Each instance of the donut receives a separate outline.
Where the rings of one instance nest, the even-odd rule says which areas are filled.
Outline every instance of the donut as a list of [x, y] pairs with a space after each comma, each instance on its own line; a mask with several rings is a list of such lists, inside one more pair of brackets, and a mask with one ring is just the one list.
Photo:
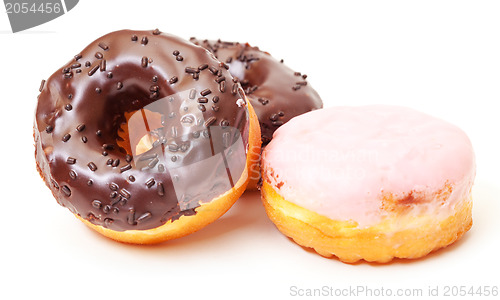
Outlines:
[[[205, 48], [215, 55], [228, 69], [233, 76], [231, 90], [235, 92], [239, 82], [253, 106], [259, 120], [262, 138], [262, 147], [266, 146], [271, 140], [276, 129], [294, 117], [313, 110], [322, 108], [323, 104], [319, 95], [311, 86], [307, 80], [307, 75], [294, 71], [285, 65], [283, 59], [279, 61], [266, 52], [261, 51], [258, 47], [254, 47], [247, 43], [229, 42], [218, 40], [201, 40], [191, 37], [190, 41]], [[248, 190], [255, 190], [259, 185], [260, 177], [259, 160], [252, 165], [251, 180], [248, 186]]]
[[239, 83], [234, 94], [231, 89], [232, 76], [223, 65], [204, 49], [182, 39], [155, 29], [151, 31], [122, 30], [105, 35], [93, 42], [45, 81], [41, 83], [34, 123], [35, 156], [37, 169], [59, 204], [67, 208], [89, 227], [110, 238], [121, 242], [141, 244], [156, 243], [184, 236], [204, 227], [225, 213], [244, 191], [248, 183], [251, 161], [260, 156], [260, 132], [257, 118]]
[[307, 113], [291, 120], [276, 131], [272, 140], [263, 151], [262, 166], [262, 199], [268, 215], [280, 231], [301, 246], [312, 248], [319, 254], [326, 257], [336, 256], [343, 262], [351, 263], [361, 260], [384, 263], [396, 258], [412, 259], [422, 257], [433, 251], [451, 244], [463, 236], [472, 226], [471, 211], [472, 207], [471, 190], [475, 176], [475, 159], [472, 146], [466, 134], [459, 128], [445, 121], [411, 109], [397, 106], [371, 105], [356, 107], [334, 107]]
[[258, 117], [261, 128], [262, 142], [264, 146], [271, 141], [274, 131], [295, 116], [324, 107], [319, 95], [311, 86], [306, 79], [307, 75], [294, 71], [285, 65], [283, 60], [279, 61], [266, 52], [262, 51], [257, 47], [253, 47], [247, 43], [205, 40], [199, 40], [192, 36], [190, 41], [207, 49], [226, 65], [234, 78], [231, 89], [235, 92], [238, 82], [240, 83], [253, 106]]

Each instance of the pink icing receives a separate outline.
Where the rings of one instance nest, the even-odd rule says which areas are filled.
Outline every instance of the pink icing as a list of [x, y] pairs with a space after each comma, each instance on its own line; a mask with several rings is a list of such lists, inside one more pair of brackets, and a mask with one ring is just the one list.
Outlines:
[[447, 122], [408, 108], [393, 106], [374, 105], [358, 107], [336, 107], [313, 111], [292, 119], [276, 131], [270, 144], [264, 149], [263, 160], [264, 176], [286, 200], [336, 220], [351, 220], [357, 222], [359, 226], [368, 226], [378, 223], [388, 213], [382, 209], [382, 195], [392, 194], [401, 200], [412, 191], [424, 197], [432, 197], [447, 184], [453, 188], [453, 192], [445, 204], [437, 201], [425, 204], [427, 209], [441, 210], [452, 209], [456, 203], [468, 195], [475, 175], [475, 158], [470, 140], [462, 130]]

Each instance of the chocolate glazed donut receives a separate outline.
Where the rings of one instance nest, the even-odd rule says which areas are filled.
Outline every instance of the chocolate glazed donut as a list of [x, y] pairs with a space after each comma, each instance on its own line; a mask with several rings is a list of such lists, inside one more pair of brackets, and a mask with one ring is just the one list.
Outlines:
[[[158, 31], [134, 31], [124, 30], [108, 34], [93, 42], [41, 85], [34, 126], [37, 168], [60, 205], [66, 207], [90, 226], [108, 236], [113, 236], [107, 231], [127, 231], [155, 229], [167, 223], [175, 223], [184, 216], [197, 215], [197, 208], [232, 190], [241, 190], [240, 194], [231, 196], [234, 202], [243, 191], [247, 182], [247, 150], [251, 145], [253, 135], [260, 136], [257, 130], [251, 128], [253, 111], [239, 85], [233, 90], [232, 77], [227, 68], [204, 49], [174, 36]], [[147, 243], [178, 237], [199, 229], [202, 225], [192, 225], [184, 233], [182, 229], [171, 237], [138, 240], [112, 237], [121, 241]], [[233, 204], [224, 207], [219, 216]]]
[[279, 61], [272, 57], [269, 53], [261, 51], [258, 47], [252, 47], [247, 43], [201, 40], [192, 37], [190, 41], [207, 49], [211, 52], [222, 62], [229, 67], [229, 70], [235, 79], [231, 84], [230, 89], [237, 90], [237, 81], [242, 85], [257, 114], [261, 128], [263, 146], [270, 142], [275, 130], [295, 116], [323, 107], [322, 101], [317, 92], [306, 81], [307, 75], [296, 72], [283, 64], [283, 60]]

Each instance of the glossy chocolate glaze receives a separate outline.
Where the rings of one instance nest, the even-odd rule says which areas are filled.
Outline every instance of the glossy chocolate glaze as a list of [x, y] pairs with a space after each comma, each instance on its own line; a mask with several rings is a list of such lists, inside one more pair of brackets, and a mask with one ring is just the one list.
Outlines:
[[214, 54], [219, 60], [227, 65], [232, 75], [239, 80], [258, 117], [260, 125], [263, 145], [269, 143], [275, 130], [295, 116], [323, 107], [322, 101], [318, 94], [306, 80], [307, 76], [293, 70], [274, 58], [268, 53], [251, 46], [247, 43], [201, 40], [190, 38], [191, 42], [204, 47]]
[[[37, 167], [59, 204], [92, 223], [118, 231], [151, 229], [186, 215], [194, 215], [196, 207], [228, 191], [243, 174], [248, 143], [248, 112], [241, 87], [232, 93], [232, 76], [213, 56], [204, 49], [174, 36], [158, 31], [136, 31], [124, 30], [108, 34], [94, 41], [41, 85], [34, 126]], [[136, 152], [136, 144], [145, 136], [152, 144], [152, 148], [143, 153]]]

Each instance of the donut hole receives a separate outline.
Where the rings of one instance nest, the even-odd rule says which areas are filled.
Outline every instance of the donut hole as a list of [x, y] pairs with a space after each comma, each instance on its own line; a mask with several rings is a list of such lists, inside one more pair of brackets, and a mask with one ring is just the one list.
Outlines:
[[139, 140], [139, 141], [135, 147], [135, 151], [136, 155], [139, 155], [144, 153], [148, 151], [153, 148], [153, 145], [156, 140], [153, 140], [153, 137], [149, 134], [145, 135]]
[[155, 142], [157, 142], [159, 138], [152, 131], [162, 127], [162, 114], [143, 108], [131, 112], [124, 113], [125, 122], [123, 122], [118, 130], [118, 138], [116, 142], [119, 147], [129, 155], [133, 157], [143, 154], [153, 148]]

